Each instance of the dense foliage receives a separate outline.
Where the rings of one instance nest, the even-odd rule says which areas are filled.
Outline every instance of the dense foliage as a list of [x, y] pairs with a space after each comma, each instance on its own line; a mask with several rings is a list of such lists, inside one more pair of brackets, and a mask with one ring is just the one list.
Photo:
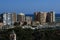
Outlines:
[[[4, 30], [5, 31], [1, 32], [5, 34], [4, 37], [8, 40], [9, 38], [9, 35], [12, 30], [14, 30], [17, 36], [17, 40], [60, 40], [60, 30], [56, 29], [58, 30], [53, 29], [55, 30], [45, 30], [41, 29], [41, 30], [36, 29], [36, 30], [29, 29], [25, 28], [27, 29], [23, 29], [20, 27], [15, 27], [14, 29]], [[7, 39], [7, 38], [8, 38], [8, 39]]]

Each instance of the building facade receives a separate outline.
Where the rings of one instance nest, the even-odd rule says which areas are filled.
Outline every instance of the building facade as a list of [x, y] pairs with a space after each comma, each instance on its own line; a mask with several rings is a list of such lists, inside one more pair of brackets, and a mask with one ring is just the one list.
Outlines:
[[42, 24], [46, 23], [46, 17], [47, 13], [45, 12], [36, 12], [34, 13], [35, 17], [35, 21], [39, 21], [41, 25]]
[[25, 14], [23, 13], [21, 13], [17, 15], [17, 21], [20, 22], [24, 22], [25, 20]]
[[4, 13], [3, 16], [3, 21], [4, 25], [11, 25], [12, 23], [12, 15], [9, 13]]
[[21, 26], [25, 21], [25, 14], [23, 13], [21, 13], [17, 15], [17, 22], [21, 22], [20, 23]]
[[52, 11], [50, 12], [52, 20], [50, 21], [55, 22], [55, 12]]
[[4, 25], [13, 25], [14, 22], [16, 22], [16, 14], [14, 13], [4, 13], [3, 16], [3, 21]]
[[51, 11], [52, 12], [48, 12], [47, 15], [46, 22], [51, 22], [49, 23], [55, 22], [55, 12]]
[[17, 23], [17, 14], [16, 13], [12, 13], [12, 23], [13, 25], [16, 21]]
[[31, 25], [32, 19], [32, 17], [31, 16], [27, 16], [26, 15], [25, 20], [27, 23], [27, 25]]
[[34, 21], [39, 21], [40, 13], [41, 12], [34, 12]]
[[47, 13], [45, 12], [41, 12], [40, 17], [40, 24], [45, 24], [46, 22], [46, 17]]

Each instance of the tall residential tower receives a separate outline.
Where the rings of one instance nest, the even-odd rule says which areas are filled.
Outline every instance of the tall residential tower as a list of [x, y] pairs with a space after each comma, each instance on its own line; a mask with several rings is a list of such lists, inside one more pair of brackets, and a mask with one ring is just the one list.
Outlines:
[[16, 14], [17, 13], [8, 13], [4, 12], [3, 15], [3, 21], [4, 25], [11, 25], [15, 22], [17, 21]]

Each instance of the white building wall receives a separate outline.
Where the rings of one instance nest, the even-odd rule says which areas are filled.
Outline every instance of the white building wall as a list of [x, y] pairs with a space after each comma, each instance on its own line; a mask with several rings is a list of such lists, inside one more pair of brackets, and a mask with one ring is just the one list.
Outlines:
[[55, 12], [53, 12], [53, 22], [55, 22]]
[[8, 25], [6, 24], [11, 25], [12, 21], [12, 17], [10, 13], [4, 13], [3, 16], [3, 21], [4, 25]]

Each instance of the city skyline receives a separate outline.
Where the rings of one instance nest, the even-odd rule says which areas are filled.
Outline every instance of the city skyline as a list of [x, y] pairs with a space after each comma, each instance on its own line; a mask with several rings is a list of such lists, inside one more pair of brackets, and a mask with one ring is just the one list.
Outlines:
[[59, 9], [60, 5], [59, 6], [60, 2], [59, 0], [0, 0], [0, 10], [1, 14], [3, 12], [14, 12], [19, 13], [24, 12], [22, 13], [29, 14], [27, 13], [32, 14], [35, 12], [40, 11], [46, 12], [45, 11], [47, 12], [52, 11], [53, 11], [57, 13], [60, 13], [60, 7]]

